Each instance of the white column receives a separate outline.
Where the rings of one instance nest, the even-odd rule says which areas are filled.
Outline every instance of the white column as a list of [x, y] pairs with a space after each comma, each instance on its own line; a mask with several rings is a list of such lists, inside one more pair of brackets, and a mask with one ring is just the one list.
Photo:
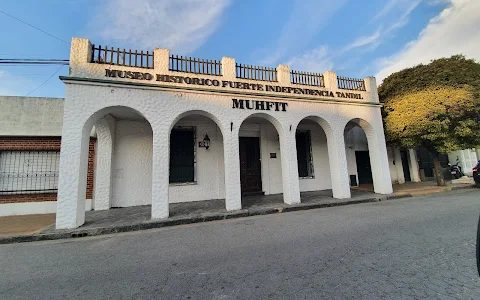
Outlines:
[[327, 137], [328, 156], [330, 167], [333, 197], [339, 199], [350, 198], [351, 196], [347, 163], [345, 142], [343, 128], [340, 127], [327, 134], [327, 131], [324, 127]]
[[95, 178], [93, 202], [95, 210], [108, 210], [111, 206], [112, 182], [112, 163], [114, 142], [115, 120], [112, 116], [108, 115], [99, 120], [95, 126], [95, 128], [97, 135], [96, 161], [95, 168]]
[[63, 126], [60, 159], [59, 176], [57, 200], [56, 225], [56, 229], [66, 229], [79, 227], [85, 222], [85, 210], [86, 188], [88, 158], [89, 132], [84, 131], [80, 128], [72, 126], [68, 120], [75, 120], [74, 116], [65, 111]]
[[403, 184], [405, 183], [405, 176], [403, 168], [402, 160], [400, 150], [399, 148], [393, 148], [394, 152], [395, 167], [397, 175], [398, 183]]
[[289, 130], [288, 128], [283, 130], [285, 133], [278, 132], [280, 137], [280, 150], [282, 170], [283, 197], [286, 204], [295, 204], [301, 202], [300, 196], [299, 181], [298, 167], [296, 147], [295, 131]]
[[414, 182], [421, 182], [420, 176], [419, 169], [418, 161], [416, 153], [414, 149], [408, 149], [408, 154], [410, 170], [411, 181]]
[[375, 193], [384, 194], [391, 194], [393, 191], [389, 167], [388, 158], [384, 133], [383, 126], [380, 115], [380, 110], [378, 110], [378, 116], [376, 124], [371, 124], [372, 126], [363, 128], [367, 136], [370, 160], [372, 169], [372, 174]]
[[242, 209], [241, 196], [240, 169], [239, 152], [239, 128], [240, 124], [231, 124], [230, 128], [223, 130], [224, 134], [224, 155], [225, 177], [225, 197], [226, 209], [229, 211]]
[[368, 102], [379, 103], [379, 99], [377, 85], [375, 77], [371, 76], [370, 77], [366, 77], [364, 80], [366, 91], [368, 94], [369, 99], [364, 99], [368, 101]]
[[151, 219], [163, 219], [169, 217], [169, 171], [170, 131], [167, 126], [159, 126], [155, 127], [151, 123], [153, 132], [153, 142], [152, 165], [152, 204]]

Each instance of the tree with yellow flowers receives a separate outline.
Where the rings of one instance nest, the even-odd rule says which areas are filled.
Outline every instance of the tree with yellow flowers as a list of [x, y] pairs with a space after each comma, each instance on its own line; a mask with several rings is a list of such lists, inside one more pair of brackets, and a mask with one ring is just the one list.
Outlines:
[[435, 173], [438, 185], [445, 185], [443, 173], [439, 159], [439, 154], [462, 149], [478, 147], [480, 143], [480, 64], [461, 55], [449, 57], [432, 61], [429, 65], [420, 65], [397, 72], [386, 78], [379, 88], [379, 94], [380, 100], [384, 105], [383, 111], [385, 131], [387, 142], [396, 146], [405, 148], [424, 147], [431, 153], [434, 158]]

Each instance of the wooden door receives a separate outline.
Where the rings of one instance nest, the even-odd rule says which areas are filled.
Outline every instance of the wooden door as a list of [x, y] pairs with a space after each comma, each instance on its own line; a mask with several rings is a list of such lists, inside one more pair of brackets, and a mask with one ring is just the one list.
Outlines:
[[369, 151], [355, 151], [355, 152], [357, 167], [358, 178], [359, 184], [372, 184], [373, 182], [371, 166], [370, 162]]
[[240, 173], [241, 187], [242, 195], [247, 195], [258, 194], [262, 192], [261, 171], [260, 146], [260, 142], [258, 137], [240, 137], [239, 143], [240, 165]]

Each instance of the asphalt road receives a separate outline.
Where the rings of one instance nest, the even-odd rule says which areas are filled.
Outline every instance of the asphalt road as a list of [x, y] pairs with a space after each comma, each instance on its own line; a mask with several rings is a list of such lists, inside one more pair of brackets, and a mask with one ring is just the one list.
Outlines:
[[480, 299], [480, 280], [476, 272], [475, 257], [476, 226], [480, 210], [480, 190], [455, 192], [424, 197], [355, 205], [182, 226], [123, 234], [70, 240], [4, 245], [0, 246], [0, 299]]

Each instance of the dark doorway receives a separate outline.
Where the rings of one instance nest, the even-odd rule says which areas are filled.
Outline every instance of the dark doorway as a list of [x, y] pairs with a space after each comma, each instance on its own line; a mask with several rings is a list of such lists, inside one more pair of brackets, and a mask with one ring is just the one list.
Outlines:
[[401, 155], [402, 165], [404, 176], [405, 182], [411, 182], [410, 170], [408, 162], [408, 158], [407, 151], [403, 150], [401, 150], [400, 153]]
[[369, 151], [355, 151], [356, 160], [358, 177], [359, 184], [373, 184], [373, 180], [372, 175], [371, 166], [370, 162]]
[[260, 148], [260, 142], [258, 137], [240, 137], [239, 140], [240, 164], [240, 172], [241, 188], [242, 196], [254, 195], [258, 195], [263, 194], [262, 190], [261, 171]]

